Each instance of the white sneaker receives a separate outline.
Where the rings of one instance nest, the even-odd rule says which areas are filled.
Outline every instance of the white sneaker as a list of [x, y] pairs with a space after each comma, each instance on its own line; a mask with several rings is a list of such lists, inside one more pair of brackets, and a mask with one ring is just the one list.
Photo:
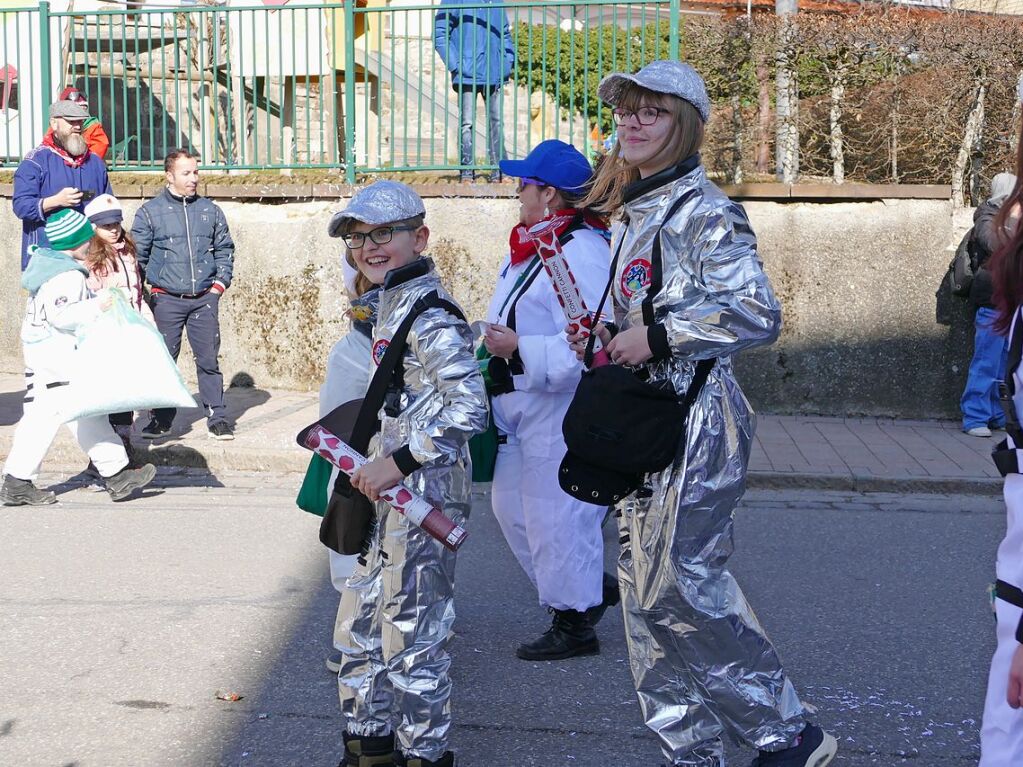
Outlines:
[[980, 426], [965, 430], [964, 430], [967, 435], [975, 437], [988, 438], [992, 436], [991, 430], [985, 426]]

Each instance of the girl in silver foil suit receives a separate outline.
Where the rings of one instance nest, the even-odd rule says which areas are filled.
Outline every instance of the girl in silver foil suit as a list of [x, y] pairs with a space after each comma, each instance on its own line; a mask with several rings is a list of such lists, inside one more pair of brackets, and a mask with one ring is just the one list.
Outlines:
[[519, 178], [520, 220], [510, 235], [510, 255], [501, 263], [496, 289], [489, 307], [484, 345], [501, 363], [504, 377], [491, 373], [494, 421], [504, 441], [499, 447], [491, 493], [494, 514], [516, 558], [536, 588], [541, 604], [553, 614], [552, 626], [538, 638], [519, 646], [515, 654], [526, 661], [546, 661], [599, 653], [599, 644], [594, 627], [607, 608], [619, 602], [617, 580], [604, 572], [602, 524], [607, 508], [577, 501], [558, 486], [557, 470], [566, 450], [560, 427], [583, 368], [562, 334], [565, 317], [552, 283], [527, 232], [528, 227], [553, 217], [560, 222], [557, 236], [586, 304], [595, 308], [606, 280], [610, 257], [605, 223], [600, 217], [575, 205], [593, 171], [584, 156], [570, 144], [554, 139], [539, 143], [523, 160], [501, 160], [502, 174]]
[[[1006, 534], [997, 551], [995, 603], [997, 623], [997, 645], [991, 664], [981, 731], [981, 755], [979, 767], [1000, 767], [1023, 764], [1023, 613], [1023, 462], [1023, 430], [1020, 425], [1023, 414], [1023, 369], [1019, 366], [1023, 347], [1023, 184], [1023, 143], [1019, 143], [1017, 160], [1017, 182], [995, 218], [995, 228], [1000, 242], [990, 261], [998, 319], [994, 331], [1009, 334], [1009, 352], [1004, 385], [1001, 389], [1007, 436], [993, 451], [995, 463], [1004, 477], [1004, 496], [1007, 514]], [[1021, 78], [1017, 97], [1023, 103], [1023, 82]]]
[[[633, 75], [618, 73], [603, 78], [597, 95], [612, 106], [618, 141], [599, 170], [584, 205], [603, 203], [605, 209], [619, 214], [611, 249], [619, 255], [612, 283], [615, 326], [598, 330], [614, 363], [633, 367], [652, 383], [669, 382], [680, 395], [687, 390], [698, 360], [717, 359], [691, 411], [676, 461], [664, 471], [647, 475], [645, 485], [619, 505], [622, 547], [619, 574], [632, 673], [645, 722], [658, 736], [669, 765], [724, 766], [724, 735], [759, 749], [754, 767], [824, 767], [837, 751], [836, 740], [808, 720], [808, 715], [767, 636], [726, 565], [733, 548], [733, 512], [743, 494], [755, 417], [733, 375], [731, 357], [746, 348], [773, 343], [781, 329], [780, 307], [765, 275], [746, 213], [708, 180], [697, 155], [711, 108], [703, 81], [691, 66], [674, 61], [656, 61]], [[652, 238], [661, 237], [663, 284], [653, 301], [653, 323], [645, 326], [641, 306], [651, 279]], [[580, 355], [584, 346], [578, 337], [569, 336]], [[684, 196], [682, 206], [666, 221], [669, 211]]]
[[[454, 757], [447, 747], [451, 720], [448, 642], [454, 621], [453, 586], [455, 555], [385, 503], [375, 503], [376, 524], [367, 551], [346, 583], [341, 604], [342, 621], [335, 639], [343, 657], [338, 679], [342, 714], [345, 723], [343, 767], [454, 767]], [[352, 485], [375, 502], [381, 492], [402, 481], [460, 525], [465, 523], [471, 505], [471, 471], [467, 442], [488, 426], [486, 390], [474, 356], [472, 334], [466, 322], [441, 309], [430, 308], [417, 317], [412, 326], [403, 360], [403, 385], [390, 393], [380, 413], [380, 430], [370, 443], [369, 462], [352, 476]], [[429, 238], [423, 201], [405, 184], [381, 180], [359, 191], [340, 215], [340, 232], [361, 273], [381, 288], [371, 351], [372, 365], [378, 364], [391, 338], [416, 301], [433, 291], [452, 302], [435, 272], [432, 260], [422, 257]]]

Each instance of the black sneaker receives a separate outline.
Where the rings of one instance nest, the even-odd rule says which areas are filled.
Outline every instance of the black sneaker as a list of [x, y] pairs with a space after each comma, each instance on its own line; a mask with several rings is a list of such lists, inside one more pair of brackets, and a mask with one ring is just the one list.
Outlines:
[[235, 439], [234, 431], [228, 423], [222, 421], [213, 423], [208, 426], [208, 434], [211, 439], [222, 440], [226, 441]]
[[830, 763], [836, 754], [838, 748], [836, 739], [814, 724], [808, 724], [798, 737], [795, 745], [780, 751], [771, 752], [761, 751], [753, 761], [750, 767], [824, 767]]
[[119, 501], [128, 498], [131, 494], [147, 485], [155, 478], [156, 472], [155, 465], [147, 464], [139, 468], [131, 468], [125, 467], [116, 474], [106, 479], [107, 489], [113, 501]]
[[0, 502], [7, 506], [32, 505], [47, 505], [56, 503], [57, 499], [54, 492], [38, 489], [32, 481], [19, 479], [9, 475], [5, 475], [2, 487], [0, 487]]
[[395, 739], [393, 733], [382, 736], [365, 736], [351, 735], [345, 731], [343, 735], [344, 745], [344, 755], [338, 767], [393, 767]]
[[163, 424], [154, 417], [141, 431], [142, 438], [147, 439], [155, 439], [170, 432], [171, 426], [168, 424]]
[[551, 627], [540, 637], [532, 642], [520, 645], [515, 652], [520, 659], [534, 661], [545, 661], [560, 660], [578, 656], [599, 654], [599, 643], [592, 625], [586, 613], [573, 610], [558, 610], [550, 608], [553, 618]]

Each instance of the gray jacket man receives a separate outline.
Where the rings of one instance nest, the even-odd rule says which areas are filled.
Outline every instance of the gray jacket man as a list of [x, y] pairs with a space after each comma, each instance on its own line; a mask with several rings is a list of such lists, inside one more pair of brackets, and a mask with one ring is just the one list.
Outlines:
[[[200, 395], [207, 413], [209, 435], [216, 439], [233, 439], [233, 430], [227, 421], [223, 390], [223, 377], [219, 368], [220, 331], [219, 326], [219, 299], [232, 280], [234, 246], [223, 211], [211, 201], [196, 194], [199, 173], [197, 159], [184, 150], [176, 150], [165, 158], [166, 189], [140, 208], [133, 222], [132, 235], [136, 242], [138, 263], [151, 288], [154, 316], [172, 357], [176, 360], [180, 351], [182, 331], [187, 327], [189, 341], [195, 358]], [[152, 421], [141, 431], [144, 438], [156, 438], [170, 431], [175, 409], [155, 409]]]

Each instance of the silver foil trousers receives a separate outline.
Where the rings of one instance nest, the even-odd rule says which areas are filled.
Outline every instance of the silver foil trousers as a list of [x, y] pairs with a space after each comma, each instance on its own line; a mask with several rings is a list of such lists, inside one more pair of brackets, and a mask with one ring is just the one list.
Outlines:
[[436, 761], [446, 752], [451, 718], [448, 642], [454, 621], [453, 586], [455, 555], [398, 514], [377, 504], [378, 524], [370, 550], [349, 578], [342, 596], [342, 619], [335, 640], [344, 657], [339, 674], [339, 693], [346, 730], [352, 735], [379, 736], [395, 732], [397, 748], [407, 755]]
[[712, 492], [680, 508], [675, 502], [657, 503], [657, 497], [631, 498], [619, 513], [622, 547], [619, 572], [631, 669], [645, 722], [658, 736], [669, 764], [717, 767], [724, 764], [722, 737], [727, 734], [761, 750], [778, 750], [787, 746], [805, 726], [807, 713], [783, 670], [778, 656], [725, 563], [732, 550], [732, 512], [739, 494]]

